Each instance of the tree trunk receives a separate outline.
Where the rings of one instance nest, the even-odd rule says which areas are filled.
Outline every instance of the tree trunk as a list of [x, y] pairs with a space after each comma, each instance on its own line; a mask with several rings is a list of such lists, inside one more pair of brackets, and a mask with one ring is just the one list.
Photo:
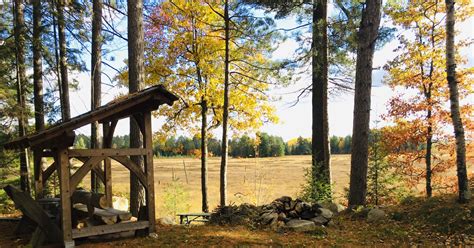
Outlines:
[[455, 21], [455, 12], [454, 7], [455, 3], [454, 0], [445, 0], [447, 13], [446, 20], [446, 61], [447, 79], [449, 88], [450, 98], [451, 118], [453, 123], [456, 142], [456, 160], [458, 183], [458, 200], [462, 203], [468, 202], [470, 198], [470, 194], [466, 166], [466, 154], [464, 128], [461, 117], [459, 103], [459, 97], [456, 76], [455, 48], [454, 43], [455, 29], [454, 31]]
[[202, 99], [201, 104], [201, 115], [202, 119], [201, 134], [201, 180], [202, 202], [202, 211], [207, 213], [209, 210], [208, 204], [207, 189], [207, 179], [208, 181], [207, 164], [208, 151], [207, 142], [207, 116], [208, 106], [206, 100]]
[[327, 185], [331, 184], [330, 161], [328, 122], [327, 100], [328, 82], [328, 64], [327, 9], [327, 0], [314, 0], [313, 5], [313, 28], [312, 57], [312, 114], [313, 118], [312, 129], [312, 171], [313, 180]]
[[[426, 176], [426, 191], [427, 197], [431, 197], [432, 195], [432, 184], [431, 186], [432, 179], [431, 181], [432, 175], [432, 165], [431, 167], [432, 161], [432, 138], [433, 134], [432, 133], [432, 111], [430, 108], [428, 111], [427, 117], [428, 121], [427, 134], [427, 139], [426, 144], [427, 146], [425, 156]], [[429, 103], [431, 101], [430, 100], [431, 96], [429, 99]]]
[[61, 92], [60, 96], [61, 102], [61, 108], [62, 120], [63, 122], [69, 120], [71, 116], [70, 112], [69, 91], [68, 79], [67, 62], [66, 40], [65, 33], [65, 25], [64, 8], [67, 0], [57, 0], [58, 27], [59, 45], [59, 58], [60, 62], [59, 66], [60, 68], [61, 86], [60, 84]]
[[[27, 80], [26, 76], [25, 59], [25, 34], [24, 11], [23, 0], [15, 0], [14, 5], [15, 26], [14, 31], [16, 49], [17, 85], [17, 102], [19, 106], [18, 121], [19, 136], [22, 137], [26, 135], [26, 128], [28, 124], [28, 120], [26, 114], [26, 101], [25, 97]], [[30, 193], [28, 165], [28, 149], [20, 149], [20, 184], [21, 190]]]
[[[42, 48], [41, 13], [42, 8], [40, 0], [32, 0], [33, 8], [33, 37], [32, 41], [33, 59], [33, 68], [34, 102], [34, 106], [35, 128], [36, 132], [43, 130], [45, 126], [44, 119], [44, 111], [43, 88]], [[34, 166], [35, 180], [36, 198], [39, 199], [43, 197], [42, 172], [45, 162], [37, 151], [34, 151]]]
[[[144, 88], [144, 42], [143, 19], [143, 0], [135, 0], [137, 1], [127, 0], [128, 10], [128, 48], [129, 84], [129, 93], [134, 93]], [[130, 176], [130, 209], [133, 216], [137, 217], [140, 206], [144, 206], [144, 190], [137, 177], [131, 173]], [[138, 148], [143, 147], [143, 138], [138, 125], [133, 118], [130, 118], [130, 148]], [[133, 156], [132, 159], [139, 167], [144, 167], [143, 156]]]
[[[93, 0], [92, 34], [92, 43], [91, 66], [91, 76], [92, 80], [91, 91], [91, 110], [97, 109], [101, 104], [101, 66], [102, 60], [101, 56], [102, 38], [101, 34], [102, 22], [102, 6], [103, 8], [102, 0]], [[91, 137], [90, 148], [100, 148], [100, 132], [98, 121], [91, 123]], [[91, 190], [97, 193], [99, 189], [99, 181], [96, 174], [91, 171]]]
[[229, 107], [229, 50], [230, 28], [228, 4], [228, 0], [225, 0], [224, 12], [225, 32], [225, 58], [224, 97], [223, 116], [222, 125], [223, 129], [222, 138], [222, 149], [221, 160], [220, 183], [220, 205], [225, 207], [227, 200], [227, 171], [228, 149], [228, 129]]
[[[431, 108], [429, 109], [428, 110], [428, 114], [426, 117], [428, 121], [428, 127], [426, 131], [426, 151], [425, 155], [426, 177], [426, 196], [430, 198], [433, 194], [433, 189], [431, 186], [431, 177], [432, 173], [431, 168], [431, 152], [433, 145], [433, 126], [431, 118], [432, 118], [432, 112]], [[431, 92], [429, 95], [428, 101], [431, 101]]]
[[381, 0], [367, 0], [365, 7], [362, 13], [362, 18], [358, 35], [355, 89], [353, 127], [352, 150], [349, 198], [349, 206], [364, 205], [366, 200], [367, 184], [368, 154], [368, 139], [369, 135], [371, 87], [372, 83], [372, 71], [373, 57], [381, 16]]

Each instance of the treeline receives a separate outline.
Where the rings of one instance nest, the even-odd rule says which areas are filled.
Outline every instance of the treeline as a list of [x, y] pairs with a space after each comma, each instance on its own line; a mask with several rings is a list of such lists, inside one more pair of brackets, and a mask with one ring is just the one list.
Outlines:
[[[283, 138], [278, 136], [270, 135], [266, 133], [259, 133], [254, 137], [244, 135], [234, 138], [229, 141], [229, 155], [236, 158], [263, 157], [277, 157], [287, 155], [311, 155], [311, 139], [301, 137], [284, 142]], [[196, 136], [192, 137], [180, 136], [176, 137], [172, 136], [163, 141], [154, 141], [154, 152], [155, 156], [171, 157], [176, 156], [200, 156], [201, 142], [200, 138]], [[330, 140], [331, 150], [331, 154], [350, 154], [352, 137], [348, 136], [344, 137], [332, 136]], [[208, 138], [208, 151], [210, 156], [221, 156], [221, 141], [214, 138]], [[112, 148], [125, 148], [129, 147], [129, 135], [114, 136], [112, 143]], [[90, 148], [90, 137], [80, 133], [76, 138], [75, 147], [80, 148]]]

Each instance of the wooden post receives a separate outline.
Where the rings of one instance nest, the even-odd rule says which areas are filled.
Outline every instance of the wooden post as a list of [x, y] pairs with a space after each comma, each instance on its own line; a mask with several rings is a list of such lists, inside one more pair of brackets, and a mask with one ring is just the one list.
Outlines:
[[61, 216], [61, 227], [63, 234], [64, 247], [68, 247], [73, 246], [74, 242], [72, 238], [72, 232], [71, 209], [71, 200], [70, 179], [69, 158], [68, 154], [67, 147], [57, 148], [56, 162], [58, 165], [58, 171], [60, 184], [60, 188], [61, 210], [60, 208]]
[[39, 199], [43, 198], [43, 170], [41, 161], [43, 156], [43, 149], [34, 149], [33, 153], [34, 161], [34, 177], [35, 195], [35, 199]]
[[149, 111], [143, 114], [144, 132], [143, 139], [144, 137], [144, 147], [147, 151], [147, 154], [145, 156], [145, 172], [147, 180], [146, 195], [146, 204], [149, 224], [149, 234], [154, 233], [155, 231], [155, 202], [154, 195], [155, 197], [154, 188], [154, 179], [153, 150], [152, 137], [151, 114]]
[[[105, 193], [107, 204], [108, 207], [112, 207], [112, 185], [111, 164], [111, 159], [108, 157], [104, 159], [104, 177]], [[113, 135], [113, 130], [108, 122], [107, 123], [103, 123], [103, 148], [111, 148], [112, 139]]]

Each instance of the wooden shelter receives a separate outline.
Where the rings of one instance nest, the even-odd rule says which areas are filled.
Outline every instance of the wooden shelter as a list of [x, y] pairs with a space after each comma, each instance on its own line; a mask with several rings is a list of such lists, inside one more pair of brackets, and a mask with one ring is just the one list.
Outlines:
[[[136, 93], [125, 96], [111, 102], [93, 111], [88, 112], [34, 134], [19, 138], [5, 144], [4, 147], [8, 149], [31, 148], [34, 152], [36, 162], [45, 157], [52, 157], [55, 161], [45, 169], [39, 168], [35, 162], [34, 177], [37, 200], [43, 197], [43, 188], [46, 182], [56, 169], [58, 173], [60, 188], [60, 214], [61, 218], [60, 229], [65, 246], [73, 245], [76, 238], [126, 231], [143, 229], [150, 233], [154, 233], [155, 223], [155, 211], [153, 157], [151, 117], [151, 111], [156, 110], [162, 104], [172, 105], [178, 98], [159, 84]], [[112, 159], [123, 165], [138, 178], [145, 190], [146, 203], [144, 217], [139, 217], [138, 221], [88, 227], [77, 229], [72, 226], [71, 213], [72, 209], [71, 198], [81, 180], [87, 175], [89, 171], [94, 171], [105, 186], [105, 194], [107, 203], [110, 207], [112, 203], [112, 190], [111, 163]], [[114, 130], [118, 121], [127, 117], [133, 118], [138, 125], [143, 136], [143, 148], [111, 149]], [[103, 148], [97, 149], [71, 149], [75, 136], [74, 130], [97, 121], [103, 125]], [[70, 159], [75, 158], [82, 162], [82, 166], [72, 174]], [[133, 160], [133, 156], [143, 156], [144, 169], [137, 165]]]

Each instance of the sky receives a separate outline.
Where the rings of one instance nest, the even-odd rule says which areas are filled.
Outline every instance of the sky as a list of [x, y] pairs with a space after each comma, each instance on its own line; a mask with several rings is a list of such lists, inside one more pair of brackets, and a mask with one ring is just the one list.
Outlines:
[[[286, 88], [271, 89], [270, 94], [281, 99], [273, 103], [281, 122], [275, 124], [264, 123], [260, 131], [280, 136], [286, 141], [299, 136], [311, 137], [311, 125], [312, 120], [311, 113], [311, 96], [301, 99], [298, 104], [292, 106], [298, 95], [295, 91], [305, 85], [309, 84], [311, 80], [310, 71], [299, 81]], [[329, 121], [329, 131], [330, 135], [342, 136], [351, 135], [352, 131], [353, 105], [353, 93], [345, 93], [330, 96], [328, 105]], [[377, 127], [387, 124], [380, 121], [380, 116], [386, 112], [386, 105], [388, 101], [395, 93], [383, 83], [383, 77], [386, 72], [379, 70], [373, 70], [373, 84], [371, 102], [371, 127]], [[78, 91], [71, 92], [71, 114], [75, 116], [90, 110], [90, 72], [85, 72], [72, 75], [80, 82]], [[393, 50], [398, 46], [398, 42], [395, 38], [374, 54], [374, 68], [381, 67], [396, 56]], [[113, 54], [114, 60], [107, 62], [117, 68], [125, 67], [124, 60], [127, 55], [127, 47], [116, 37], [114, 44], [106, 46], [122, 47]], [[274, 58], [279, 59], [291, 57], [298, 44], [293, 40], [289, 39], [280, 45], [273, 55]], [[103, 87], [102, 104], [106, 103], [121, 93], [126, 93], [127, 89], [123, 87], [112, 87], [107, 85], [108, 79], [103, 76]], [[474, 38], [474, 17], [462, 23], [457, 23], [456, 28], [461, 31], [457, 38]], [[468, 60], [468, 66], [474, 66], [474, 45], [460, 51]], [[128, 133], [128, 120], [123, 120], [118, 123], [116, 130], [116, 135], [123, 135]], [[296, 26], [294, 19], [277, 21], [278, 28], [287, 28]], [[152, 122], [154, 131], [159, 130], [163, 119], [154, 117]], [[80, 134], [90, 134], [90, 128], [86, 126], [78, 130]], [[110, 75], [114, 75], [115, 72], [103, 65], [103, 70]], [[222, 135], [219, 127], [213, 134], [218, 137]], [[86, 57], [86, 63], [90, 68], [90, 57]], [[181, 132], [177, 134], [187, 134]], [[109, 55], [106, 59], [110, 59]]]

